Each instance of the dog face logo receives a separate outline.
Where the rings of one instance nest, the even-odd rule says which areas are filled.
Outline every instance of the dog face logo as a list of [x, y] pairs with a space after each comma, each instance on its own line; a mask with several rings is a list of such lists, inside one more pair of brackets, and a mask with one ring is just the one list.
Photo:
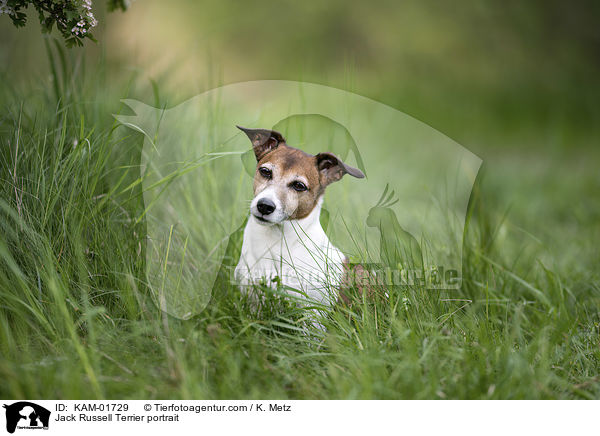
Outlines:
[[3, 406], [6, 410], [6, 428], [9, 433], [14, 433], [17, 428], [22, 429], [48, 429], [49, 425], [49, 420], [51, 412], [45, 408], [30, 402], [23, 401]]

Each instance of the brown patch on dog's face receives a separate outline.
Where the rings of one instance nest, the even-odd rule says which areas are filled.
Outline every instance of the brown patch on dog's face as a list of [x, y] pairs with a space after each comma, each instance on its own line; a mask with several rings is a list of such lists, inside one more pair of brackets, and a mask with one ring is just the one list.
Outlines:
[[239, 127], [249, 136], [258, 162], [254, 178], [254, 200], [252, 201], [251, 212], [261, 223], [278, 223], [288, 219], [296, 220], [307, 217], [315, 208], [328, 185], [341, 179], [345, 173], [362, 179], [365, 175], [359, 170], [345, 164], [334, 155], [330, 153], [320, 153], [314, 156], [287, 145], [282, 135], [278, 132], [261, 129], [248, 129]]
[[258, 163], [254, 179], [254, 193], [255, 197], [269, 187], [273, 189], [280, 202], [287, 219], [300, 219], [309, 215], [317, 204], [325, 189], [315, 162], [315, 157], [302, 151], [286, 145], [281, 145], [276, 149], [266, 154]]

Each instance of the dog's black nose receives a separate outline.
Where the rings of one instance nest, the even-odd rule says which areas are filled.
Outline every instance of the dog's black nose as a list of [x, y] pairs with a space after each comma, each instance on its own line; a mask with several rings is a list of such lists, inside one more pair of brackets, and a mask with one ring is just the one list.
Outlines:
[[260, 199], [257, 203], [257, 208], [259, 212], [263, 215], [268, 215], [272, 213], [276, 208], [275, 204], [270, 200], [266, 199], [262, 198], [264, 199]]

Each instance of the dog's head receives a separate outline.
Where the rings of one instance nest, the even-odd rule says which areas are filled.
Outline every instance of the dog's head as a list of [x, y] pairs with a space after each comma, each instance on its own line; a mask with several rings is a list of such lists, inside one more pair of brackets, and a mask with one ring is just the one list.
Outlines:
[[250, 210], [254, 218], [260, 223], [266, 225], [281, 223], [286, 220], [300, 219], [309, 215], [318, 203], [328, 185], [339, 180], [346, 174], [359, 178], [364, 178], [364, 174], [358, 169], [345, 164], [333, 154], [328, 152], [320, 153], [314, 156], [287, 145], [285, 140], [279, 132], [262, 129], [248, 129], [237, 126], [245, 132], [251, 141], [257, 162], [256, 171], [254, 177], [254, 196]]

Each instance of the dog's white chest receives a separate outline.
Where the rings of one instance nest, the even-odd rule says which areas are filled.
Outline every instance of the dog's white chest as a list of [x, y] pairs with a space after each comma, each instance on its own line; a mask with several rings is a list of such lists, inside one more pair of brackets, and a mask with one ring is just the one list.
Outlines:
[[[265, 226], [260, 224], [251, 215], [245, 228], [241, 256], [235, 271], [235, 277], [244, 292], [248, 292], [253, 284], [263, 283], [273, 288], [277, 287], [278, 282], [284, 286], [301, 291], [311, 300], [330, 305], [337, 299], [337, 293], [342, 277], [344, 256], [342, 252], [331, 244], [319, 222], [320, 207], [318, 207], [307, 217], [300, 220], [286, 221], [280, 225]], [[285, 289], [289, 293], [304, 298], [301, 294]]]

